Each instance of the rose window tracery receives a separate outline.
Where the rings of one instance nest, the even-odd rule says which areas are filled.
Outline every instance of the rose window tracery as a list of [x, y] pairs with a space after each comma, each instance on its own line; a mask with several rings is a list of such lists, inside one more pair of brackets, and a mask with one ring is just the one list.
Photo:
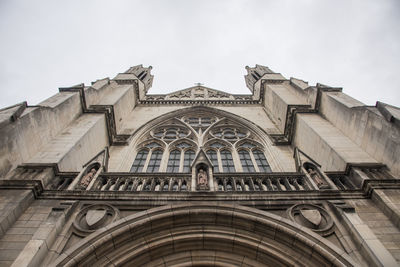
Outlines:
[[195, 115], [197, 116], [193, 116], [183, 117], [182, 120], [189, 125], [198, 133], [203, 132], [209, 127], [217, 121], [217, 118], [213, 116], [201, 115]]
[[190, 133], [191, 132], [187, 129], [183, 127], [175, 126], [170, 126], [168, 127], [163, 127], [156, 129], [153, 133], [153, 137], [159, 139], [160, 139], [168, 143], [181, 138], [188, 137]]
[[230, 142], [235, 142], [244, 138], [248, 137], [248, 132], [245, 131], [241, 129], [230, 127], [221, 127], [211, 131], [211, 136], [215, 138], [220, 138], [226, 140]]

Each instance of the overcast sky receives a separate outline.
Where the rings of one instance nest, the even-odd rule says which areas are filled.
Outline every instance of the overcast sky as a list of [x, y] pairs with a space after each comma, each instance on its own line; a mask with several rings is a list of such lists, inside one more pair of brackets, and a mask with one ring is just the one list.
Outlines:
[[343, 91], [368, 105], [374, 105], [377, 100], [400, 107], [400, 1], [370, 0], [346, 1], [312, 1], [220, 0], [204, 1], [177, 0], [105, 1], [14, 1], [0, 0], [0, 108], [27, 100], [29, 105], [35, 105], [58, 92], [58, 88], [71, 86], [82, 82], [86, 84], [105, 77], [113, 78], [117, 73], [125, 71], [131, 66], [141, 64], [153, 66], [154, 82], [150, 93], [165, 93], [189, 87], [199, 82], [209, 87], [232, 93], [249, 93], [244, 82], [245, 66], [265, 65], [289, 78], [296, 77], [314, 84], [318, 82], [337, 87], [343, 87]]

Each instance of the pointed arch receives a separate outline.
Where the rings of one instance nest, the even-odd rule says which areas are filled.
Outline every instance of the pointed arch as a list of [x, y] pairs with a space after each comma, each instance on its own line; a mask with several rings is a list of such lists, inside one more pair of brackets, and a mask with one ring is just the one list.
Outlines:
[[[354, 266], [355, 264], [349, 256], [330, 242], [316, 234], [286, 219], [268, 212], [244, 206], [227, 204], [185, 203], [164, 206], [137, 213], [127, 217], [97, 231], [61, 254], [51, 266], [88, 266], [92, 265], [99, 266], [111, 265], [118, 266], [124, 265], [137, 266], [155, 266], [162, 263], [171, 267], [183, 262], [189, 265], [213, 261], [216, 266], [236, 266], [244, 264], [262, 266]], [[197, 261], [192, 258], [195, 253]]]
[[[167, 113], [151, 120], [137, 129], [134, 133], [126, 153], [130, 151], [135, 152], [139, 143], [144, 140], [142, 138], [152, 130], [173, 119], [180, 120], [176, 118], [183, 118], [189, 114], [212, 114], [216, 119], [204, 133], [205, 134], [214, 127], [222, 126], [223, 121], [235, 122], [239, 127], [248, 130], [257, 137], [257, 141], [263, 145], [265, 156], [272, 170], [277, 172], [284, 171], [284, 166], [288, 166], [286, 162], [281, 162], [280, 149], [274, 148], [269, 136], [262, 128], [249, 120], [235, 114], [212, 107], [189, 107]], [[134, 159], [131, 154], [124, 157], [124, 162], [121, 163], [120, 169], [126, 169], [127, 165], [131, 165]], [[198, 133], [194, 134], [193, 128], [190, 130], [194, 136], [190, 138], [198, 138]], [[238, 155], [234, 155], [235, 163], [238, 159]], [[162, 160], [167, 160], [169, 155], [166, 155]], [[161, 171], [165, 171], [166, 165], [165, 163]], [[182, 127], [186, 123], [182, 121], [180, 125]], [[196, 140], [190, 139], [195, 142], [199, 142], [201, 140]], [[204, 144], [199, 144], [199, 147]]]

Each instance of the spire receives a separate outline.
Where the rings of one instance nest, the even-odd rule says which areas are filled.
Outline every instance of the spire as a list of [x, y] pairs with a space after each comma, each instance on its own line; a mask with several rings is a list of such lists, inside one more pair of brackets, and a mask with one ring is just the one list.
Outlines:
[[262, 76], [264, 76], [264, 74], [269, 73], [269, 74], [274, 73], [272, 70], [265, 66], [260, 65], [256, 64], [255, 67], [252, 68], [246, 65], [247, 75], [245, 75], [246, 86], [249, 88], [252, 93], [254, 93], [254, 86], [257, 81], [261, 79]]
[[146, 94], [152, 84], [154, 76], [150, 74], [152, 73], [151, 72], [152, 66], [147, 67], [147, 68], [142, 65], [138, 65], [136, 66], [131, 67], [124, 73], [129, 74], [134, 74], [137, 78], [143, 82]]

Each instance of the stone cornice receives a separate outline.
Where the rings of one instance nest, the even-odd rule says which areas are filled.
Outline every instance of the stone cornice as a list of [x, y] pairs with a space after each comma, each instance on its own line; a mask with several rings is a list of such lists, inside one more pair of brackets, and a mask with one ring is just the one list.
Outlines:
[[140, 100], [139, 102], [140, 104], [149, 105], [168, 105], [173, 104], [194, 105], [225, 105], [240, 104], [244, 104], [251, 105], [260, 104], [260, 101], [256, 100]]

